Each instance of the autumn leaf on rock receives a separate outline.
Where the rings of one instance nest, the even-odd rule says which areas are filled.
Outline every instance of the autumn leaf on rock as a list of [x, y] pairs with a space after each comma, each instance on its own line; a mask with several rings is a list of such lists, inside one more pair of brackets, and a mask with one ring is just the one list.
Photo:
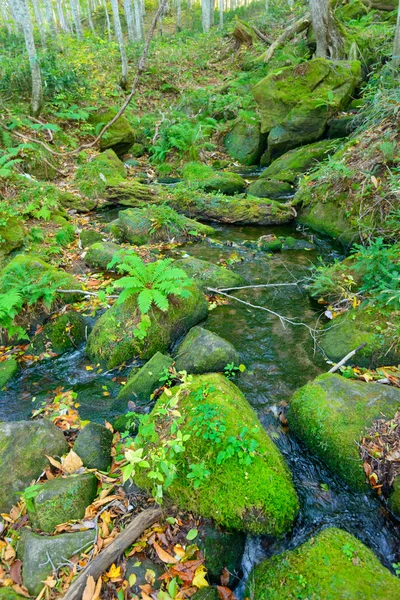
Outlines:
[[64, 473], [68, 474], [72, 474], [79, 470], [79, 469], [83, 467], [83, 463], [80, 457], [71, 449], [67, 456], [65, 458], [62, 463], [62, 469]]
[[201, 565], [196, 569], [194, 579], [193, 577], [192, 585], [197, 587], [200, 588], [207, 587], [210, 585], [209, 584], [205, 578], [206, 573], [207, 575], [207, 569], [203, 566], [205, 565]]
[[157, 554], [161, 561], [167, 564], [175, 564], [178, 562], [176, 558], [169, 554], [158, 545], [156, 541], [155, 543], [154, 541], [153, 546]]
[[221, 600], [237, 600], [237, 599], [233, 592], [228, 588], [224, 586], [217, 586], [217, 589]]

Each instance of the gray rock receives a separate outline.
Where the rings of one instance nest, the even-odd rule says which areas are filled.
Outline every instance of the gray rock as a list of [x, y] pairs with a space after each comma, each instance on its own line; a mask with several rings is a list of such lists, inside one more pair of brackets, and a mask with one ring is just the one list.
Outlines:
[[85, 262], [89, 267], [98, 269], [107, 270], [107, 266], [111, 261], [115, 254], [121, 250], [121, 247], [119, 245], [112, 242], [104, 242], [100, 241], [93, 244], [89, 247], [84, 259]]
[[103, 236], [100, 232], [95, 231], [97, 230], [87, 229], [89, 230], [82, 230], [80, 234], [80, 238], [83, 249], [84, 248], [88, 247], [98, 242], [102, 242]]
[[172, 366], [173, 362], [172, 358], [161, 353], [157, 352], [140, 370], [135, 369], [133, 374], [129, 376], [126, 384], [121, 390], [117, 398], [118, 405], [122, 401], [132, 401], [139, 404], [148, 404], [150, 400], [150, 396], [156, 388], [160, 387], [160, 378], [164, 370], [168, 369]]
[[148, 583], [146, 576], [154, 577], [154, 581], [153, 588], [157, 590], [161, 587], [161, 582], [157, 579], [165, 572], [162, 566], [141, 555], [136, 555], [128, 560], [126, 568], [125, 579], [129, 579], [132, 574], [136, 575], [136, 583], [130, 588], [134, 594], [140, 594], [141, 592], [140, 586], [144, 585]]
[[224, 267], [219, 266], [209, 262], [192, 257], [181, 259], [174, 262], [174, 267], [180, 268], [184, 270], [190, 278], [194, 279], [198, 286], [204, 289], [208, 287], [232, 287], [242, 285], [244, 281], [243, 277]]
[[83, 428], [76, 439], [73, 449], [80, 457], [85, 467], [92, 469], [97, 469], [101, 471], [105, 471], [111, 466], [111, 448], [113, 436], [112, 432], [104, 426], [91, 422]]
[[228, 342], [216, 334], [200, 327], [196, 326], [191, 329], [178, 348], [176, 359], [176, 369], [179, 371], [184, 370], [190, 373], [199, 374], [210, 372], [223, 372], [226, 365], [233, 362], [237, 365], [239, 362], [239, 356], [233, 345]]

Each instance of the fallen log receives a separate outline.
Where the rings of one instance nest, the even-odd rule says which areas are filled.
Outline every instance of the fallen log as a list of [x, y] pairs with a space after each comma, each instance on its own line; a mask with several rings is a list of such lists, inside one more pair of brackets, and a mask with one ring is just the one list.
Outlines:
[[305, 13], [307, 14], [295, 22], [283, 31], [283, 32], [271, 45], [260, 58], [259, 60], [262, 60], [267, 63], [269, 62], [277, 49], [281, 46], [287, 41], [291, 39], [296, 35], [307, 29], [311, 23], [311, 17], [310, 13]]
[[161, 509], [149, 509], [142, 512], [132, 520], [130, 524], [116, 537], [114, 541], [96, 556], [77, 577], [73, 582], [63, 597], [63, 600], [81, 600], [88, 578], [91, 577], [96, 581], [121, 555], [142, 533], [159, 519], [162, 515]]

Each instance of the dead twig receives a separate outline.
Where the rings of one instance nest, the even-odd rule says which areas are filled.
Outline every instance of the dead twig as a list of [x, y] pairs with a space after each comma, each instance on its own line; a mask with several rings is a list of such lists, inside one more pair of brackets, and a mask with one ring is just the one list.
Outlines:
[[271, 45], [264, 53], [261, 58], [264, 62], [268, 63], [271, 59], [277, 49], [281, 46], [287, 41], [291, 39], [297, 34], [303, 31], [309, 27], [311, 23], [311, 17], [310, 13], [306, 13], [306, 15], [300, 19], [295, 22], [287, 28], [284, 31]]
[[367, 345], [367, 343], [365, 342], [361, 344], [355, 349], [350, 352], [334, 366], [327, 372], [331, 373], [334, 373], [341, 367], [351, 358], [359, 351]]

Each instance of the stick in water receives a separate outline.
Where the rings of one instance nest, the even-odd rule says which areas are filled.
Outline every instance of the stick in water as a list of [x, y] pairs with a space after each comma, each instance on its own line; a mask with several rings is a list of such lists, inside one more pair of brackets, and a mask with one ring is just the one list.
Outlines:
[[353, 350], [349, 353], [338, 363], [327, 372], [331, 373], [334, 373], [342, 366], [360, 350], [366, 346], [367, 344], [368, 343], [364, 342], [355, 349]]

